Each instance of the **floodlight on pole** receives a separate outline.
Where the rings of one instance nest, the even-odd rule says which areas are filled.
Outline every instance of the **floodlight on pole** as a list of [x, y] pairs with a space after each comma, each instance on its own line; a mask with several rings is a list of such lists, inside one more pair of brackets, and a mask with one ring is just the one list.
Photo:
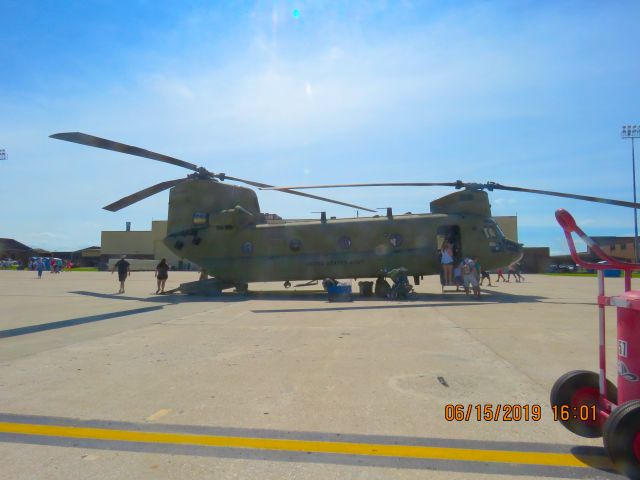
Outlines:
[[[622, 127], [621, 137], [624, 139], [629, 138], [631, 139], [632, 166], [633, 178], [633, 200], [636, 204], [636, 185], [634, 139], [640, 138], [640, 125], [626, 125]], [[634, 205], [634, 258], [636, 263], [638, 263], [638, 232], [637, 209]]]
[[7, 160], [7, 154], [5, 149], [0, 149], [0, 160]]

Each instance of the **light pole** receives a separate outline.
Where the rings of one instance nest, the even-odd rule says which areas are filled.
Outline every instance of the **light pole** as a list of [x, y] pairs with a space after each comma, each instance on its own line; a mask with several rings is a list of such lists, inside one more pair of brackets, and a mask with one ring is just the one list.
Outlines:
[[[635, 138], [640, 138], [640, 125], [626, 125], [622, 127], [621, 138], [630, 138], [631, 140], [633, 183], [633, 200], [636, 204], [636, 184], [635, 165], [634, 142]], [[637, 213], [637, 209], [634, 205], [634, 253], [635, 263], [638, 263], [638, 232]]]

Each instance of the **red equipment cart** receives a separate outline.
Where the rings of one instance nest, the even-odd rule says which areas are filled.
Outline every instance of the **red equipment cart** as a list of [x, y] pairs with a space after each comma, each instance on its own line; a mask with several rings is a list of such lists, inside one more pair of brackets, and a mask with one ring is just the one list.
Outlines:
[[[550, 398], [554, 415], [569, 431], [585, 437], [593, 438], [602, 436], [607, 453], [618, 470], [631, 478], [640, 478], [640, 291], [631, 290], [631, 271], [640, 270], [640, 264], [622, 262], [610, 257], [576, 225], [574, 218], [566, 210], [560, 209], [556, 211], [556, 219], [564, 231], [574, 262], [584, 268], [597, 270], [599, 322], [599, 373], [582, 370], [569, 372], [560, 377], [553, 386]], [[605, 336], [605, 309], [608, 305], [617, 307], [617, 358], [618, 370], [617, 387], [606, 379]], [[604, 270], [620, 270], [624, 272], [625, 293], [615, 296], [605, 296], [604, 281]], [[604, 263], [587, 263], [578, 257], [572, 236], [573, 232], [579, 236]]]

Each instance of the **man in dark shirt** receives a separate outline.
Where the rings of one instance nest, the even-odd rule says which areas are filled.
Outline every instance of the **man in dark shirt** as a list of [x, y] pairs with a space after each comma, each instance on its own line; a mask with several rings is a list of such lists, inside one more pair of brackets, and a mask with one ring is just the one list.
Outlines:
[[117, 267], [118, 272], [118, 276], [120, 284], [120, 289], [118, 293], [125, 293], [124, 287], [127, 277], [130, 276], [129, 262], [126, 261], [126, 255], [122, 255], [121, 259], [117, 262], [114, 265], [111, 272], [113, 274]]

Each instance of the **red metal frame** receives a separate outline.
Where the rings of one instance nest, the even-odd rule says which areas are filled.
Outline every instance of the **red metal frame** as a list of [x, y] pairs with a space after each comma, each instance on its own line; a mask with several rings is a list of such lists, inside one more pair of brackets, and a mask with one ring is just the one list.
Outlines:
[[[597, 271], [598, 279], [599, 337], [599, 362], [600, 366], [599, 377], [599, 409], [603, 419], [607, 418], [612, 409], [616, 405], [607, 398], [606, 387], [606, 355], [605, 332], [605, 306], [613, 306], [640, 311], [640, 299], [619, 297], [611, 297], [605, 295], [604, 279], [603, 270], [624, 270], [624, 286], [625, 292], [631, 291], [631, 272], [640, 270], [640, 264], [620, 261], [609, 256], [588, 236], [578, 227], [572, 215], [564, 209], [558, 209], [555, 214], [557, 220], [564, 232], [570, 251], [572, 259], [576, 264], [588, 269], [593, 269]], [[606, 263], [598, 263], [586, 262], [578, 256], [572, 235], [574, 233], [578, 236], [590, 247], [591, 251]]]

